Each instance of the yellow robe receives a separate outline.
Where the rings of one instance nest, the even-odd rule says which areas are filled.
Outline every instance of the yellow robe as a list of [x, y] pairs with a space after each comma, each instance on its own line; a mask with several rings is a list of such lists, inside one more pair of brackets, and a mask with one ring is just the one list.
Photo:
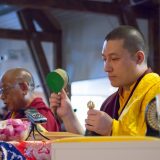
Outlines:
[[135, 135], [143, 136], [146, 134], [147, 126], [146, 128], [145, 115], [146, 107], [151, 100], [158, 94], [160, 94], [160, 76], [155, 73], [148, 73], [142, 78], [128, 102], [120, 116], [118, 120], [113, 119], [112, 132], [112, 136], [128, 135], [137, 136]]

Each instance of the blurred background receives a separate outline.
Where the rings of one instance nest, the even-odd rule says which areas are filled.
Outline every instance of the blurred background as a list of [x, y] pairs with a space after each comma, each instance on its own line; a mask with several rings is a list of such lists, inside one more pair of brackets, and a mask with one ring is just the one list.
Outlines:
[[[44, 98], [47, 104], [50, 92], [46, 85], [45, 79], [47, 74], [57, 68], [62, 68], [67, 71], [69, 78], [69, 91], [74, 110], [78, 116], [83, 126], [87, 110], [87, 103], [90, 99], [96, 104], [96, 108], [99, 109], [105, 98], [117, 89], [110, 85], [106, 74], [103, 70], [103, 62], [101, 58], [101, 50], [105, 36], [114, 28], [120, 25], [131, 25], [136, 27], [144, 34], [149, 46], [150, 52], [149, 58], [148, 60], [149, 64], [156, 73], [160, 73], [160, 6], [160, 0], [44, 0], [36, 0], [32, 1], [18, 0], [0, 0], [0, 77], [7, 69], [15, 67], [23, 67], [29, 70], [33, 75], [37, 86], [36, 93]], [[0, 101], [0, 107], [3, 113], [3, 103]]]

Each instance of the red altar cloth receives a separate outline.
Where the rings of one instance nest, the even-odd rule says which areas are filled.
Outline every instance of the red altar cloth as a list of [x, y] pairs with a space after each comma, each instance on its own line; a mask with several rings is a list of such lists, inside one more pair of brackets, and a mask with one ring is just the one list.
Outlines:
[[27, 160], [51, 160], [51, 141], [24, 141], [20, 142], [8, 142], [14, 145], [23, 155], [26, 159]]

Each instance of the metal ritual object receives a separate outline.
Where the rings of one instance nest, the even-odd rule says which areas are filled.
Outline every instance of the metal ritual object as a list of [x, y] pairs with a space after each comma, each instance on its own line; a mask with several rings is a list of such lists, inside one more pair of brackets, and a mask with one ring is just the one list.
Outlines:
[[88, 109], [94, 109], [95, 107], [95, 105], [93, 101], [89, 101], [87, 104]]
[[[85, 136], [98, 136], [100, 135], [92, 131], [86, 130], [85, 132]], [[87, 104], [88, 109], [94, 109], [95, 107], [95, 105], [93, 101], [89, 101]]]

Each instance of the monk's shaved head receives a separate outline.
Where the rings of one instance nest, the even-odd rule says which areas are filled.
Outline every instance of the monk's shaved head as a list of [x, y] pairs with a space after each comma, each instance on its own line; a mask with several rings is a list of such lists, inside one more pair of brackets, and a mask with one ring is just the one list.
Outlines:
[[7, 82], [12, 84], [18, 82], [18, 83], [27, 82], [30, 86], [34, 87], [34, 81], [32, 76], [30, 72], [27, 70], [23, 68], [13, 68], [15, 69], [11, 69], [7, 71], [6, 71], [2, 78], [1, 82], [3, 83], [4, 81], [8, 81]]
[[34, 81], [31, 73], [27, 70], [23, 68], [14, 68], [6, 71], [2, 76], [0, 83], [1, 98], [7, 107], [9, 111], [16, 111], [16, 112], [21, 109], [23, 109], [31, 103], [31, 102], [34, 98], [34, 91], [33, 93], [34, 87]]

